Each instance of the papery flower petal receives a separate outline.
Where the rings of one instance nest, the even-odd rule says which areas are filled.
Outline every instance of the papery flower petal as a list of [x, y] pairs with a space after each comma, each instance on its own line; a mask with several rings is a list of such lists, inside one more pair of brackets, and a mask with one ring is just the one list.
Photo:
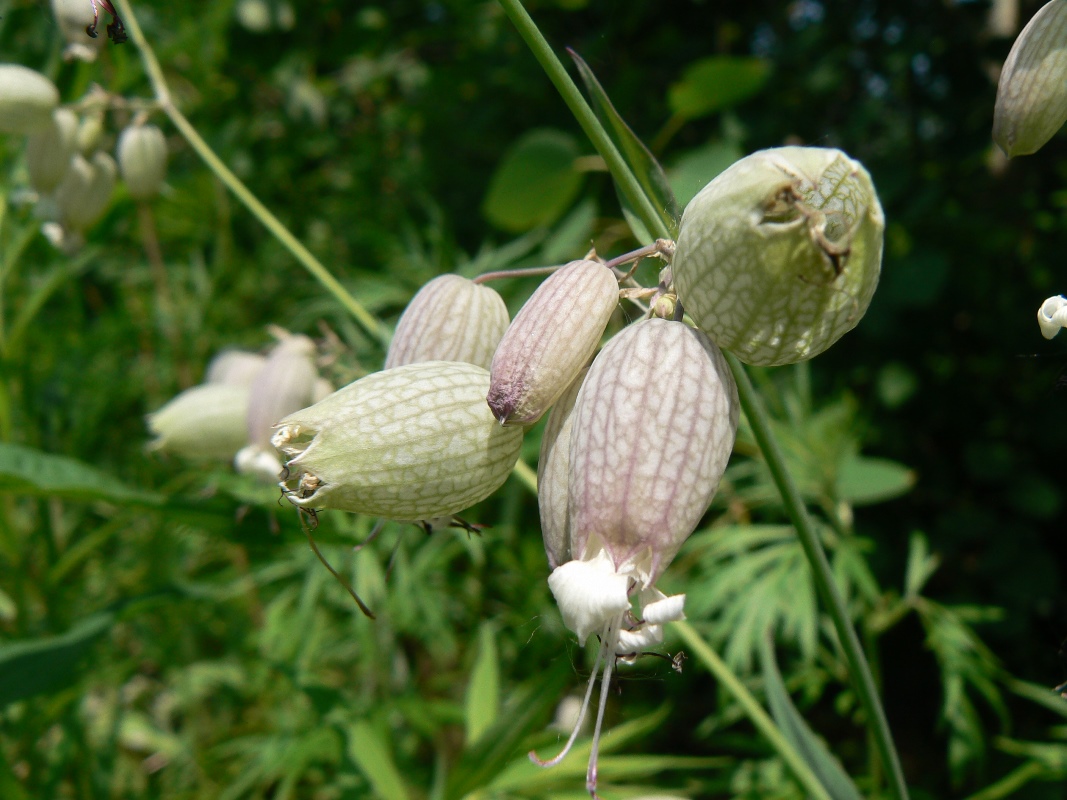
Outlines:
[[641, 609], [642, 620], [649, 625], [657, 625], [667, 622], [685, 620], [684, 608], [685, 594], [666, 596], [645, 605]]
[[613, 562], [606, 552], [602, 551], [588, 561], [570, 561], [556, 568], [549, 577], [548, 582], [567, 628], [576, 633], [579, 643], [583, 645], [590, 634], [601, 631], [609, 622], [630, 608], [628, 593], [630, 579], [627, 575], [616, 572]]
[[643, 625], [631, 630], [621, 629], [618, 634], [618, 644], [616, 651], [618, 655], [635, 654], [640, 651], [658, 646], [663, 643], [663, 630], [661, 625]]
[[1037, 313], [1037, 318], [1042, 335], [1047, 339], [1053, 339], [1063, 327], [1067, 327], [1067, 298], [1060, 296], [1055, 296], [1047, 299], [1043, 302]]

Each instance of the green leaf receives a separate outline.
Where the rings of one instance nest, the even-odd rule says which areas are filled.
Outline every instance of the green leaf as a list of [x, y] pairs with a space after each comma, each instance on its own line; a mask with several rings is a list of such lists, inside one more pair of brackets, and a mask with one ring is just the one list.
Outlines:
[[50, 454], [18, 444], [0, 443], [0, 478], [4, 491], [20, 494], [53, 496], [78, 500], [105, 500], [122, 504], [149, 505], [156, 506], [163, 502], [162, 496], [126, 486], [110, 474], [77, 460], [64, 456]]
[[940, 558], [936, 555], [930, 554], [926, 537], [917, 531], [911, 535], [905, 578], [905, 597], [917, 597], [921, 592], [923, 587], [940, 565]]
[[466, 703], [466, 742], [475, 743], [496, 721], [499, 709], [500, 695], [500, 681], [499, 660], [496, 644], [496, 634], [492, 623], [486, 622], [481, 627], [479, 633], [479, 649], [467, 690]]
[[687, 120], [696, 119], [735, 105], [759, 92], [769, 77], [771, 70], [770, 62], [758, 58], [746, 57], [713, 56], [693, 63], [685, 71], [682, 80], [670, 87], [668, 93], [668, 104], [673, 113]]
[[[663, 167], [620, 116], [590, 68], [576, 52], [568, 50], [577, 67], [589, 94], [593, 111], [643, 189], [656, 208], [673, 237], [677, 236], [680, 214], [679, 207]], [[617, 192], [625, 215], [638, 239], [650, 244], [653, 238], [640, 221], [640, 214], [632, 208], [623, 195]]]
[[579, 193], [583, 178], [574, 165], [579, 152], [575, 138], [563, 132], [551, 129], [539, 129], [530, 132], [518, 140], [505, 155], [491, 179], [488, 191], [483, 204], [483, 213], [490, 222], [503, 230], [516, 233], [551, 224], [567, 210]]
[[906, 494], [914, 487], [916, 477], [914, 471], [895, 462], [884, 459], [861, 456], [854, 456], [844, 462], [838, 475], [837, 492], [839, 498], [856, 506], [879, 503]]
[[347, 752], [370, 783], [376, 795], [384, 800], [407, 800], [408, 796], [403, 780], [386, 743], [370, 723], [363, 721], [357, 721], [349, 728]]
[[785, 686], [775, 660], [773, 641], [769, 635], [763, 638], [762, 655], [763, 674], [768, 703], [772, 716], [786, 738], [825, 788], [833, 800], [862, 800], [862, 796], [851, 779], [821, 740], [807, 724], [793, 703]]
[[562, 661], [550, 669], [542, 670], [539, 678], [521, 685], [509, 697], [496, 723], [472, 746], [467, 747], [449, 777], [445, 797], [449, 800], [458, 800], [492, 782], [513, 760], [525, 758], [523, 742], [529, 735], [546, 724], [568, 683], [573, 680], [574, 674], [568, 663]]
[[36, 694], [55, 691], [73, 683], [78, 677], [80, 661], [94, 642], [110, 629], [116, 619], [113, 612], [100, 612], [86, 618], [62, 635], [10, 642], [0, 645], [0, 707]]

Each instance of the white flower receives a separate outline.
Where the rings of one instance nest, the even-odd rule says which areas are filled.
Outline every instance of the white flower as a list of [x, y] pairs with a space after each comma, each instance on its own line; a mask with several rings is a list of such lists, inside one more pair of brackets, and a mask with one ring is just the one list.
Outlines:
[[1043, 336], [1047, 339], [1053, 339], [1063, 327], [1067, 327], [1067, 299], [1063, 296], [1053, 296], [1043, 302], [1037, 313], [1038, 322]]

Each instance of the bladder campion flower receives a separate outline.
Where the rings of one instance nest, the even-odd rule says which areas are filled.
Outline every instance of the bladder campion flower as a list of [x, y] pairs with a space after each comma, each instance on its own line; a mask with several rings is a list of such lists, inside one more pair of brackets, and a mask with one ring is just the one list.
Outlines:
[[418, 521], [450, 516], [490, 496], [506, 479], [519, 456], [523, 430], [499, 425], [484, 401], [490, 384], [487, 370], [468, 363], [432, 361], [408, 365], [371, 374], [331, 394], [323, 400], [282, 420], [271, 442], [288, 457], [282, 488], [292, 503], [305, 509], [332, 508], [403, 521]]
[[[587, 788], [595, 797], [599, 738], [615, 657], [635, 657], [640, 650], [662, 641], [662, 624], [683, 618], [684, 595], [665, 596], [654, 584], [706, 512], [724, 471], [733, 446], [739, 412], [736, 387], [722, 354], [704, 333], [680, 322], [649, 318], [628, 327], [608, 343], [593, 362], [578, 393], [571, 416], [566, 542], [550, 545], [550, 561], [567, 552], [572, 559], [554, 569], [548, 581], [566, 625], [583, 645], [590, 634], [598, 634], [600, 645], [574, 733], [556, 758], [536, 762], [548, 767], [559, 762], [571, 748], [584, 718], [602, 660], [604, 664], [600, 699], [587, 775]], [[632, 599], [641, 606], [638, 614], [632, 613]]]
[[1048, 298], [1044, 301], [1038, 311], [1037, 316], [1042, 335], [1047, 339], [1053, 339], [1063, 327], [1067, 327], [1067, 298], [1059, 295]]
[[685, 209], [672, 265], [673, 276], [683, 308], [719, 347], [730, 351], [746, 363], [769, 366], [792, 363], [816, 356], [859, 323], [869, 304], [878, 282], [883, 248], [884, 216], [871, 180], [864, 167], [839, 150], [813, 147], [783, 147], [755, 152], [725, 170], [696, 195]]

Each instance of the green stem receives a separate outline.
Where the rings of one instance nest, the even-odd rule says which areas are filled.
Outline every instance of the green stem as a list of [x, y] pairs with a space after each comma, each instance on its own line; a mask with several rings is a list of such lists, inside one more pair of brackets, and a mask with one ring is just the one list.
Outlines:
[[758, 394], [752, 385], [742, 363], [733, 354], [725, 353], [736, 381], [741, 405], [781, 496], [787, 513], [793, 523], [803, 550], [811, 568], [821, 599], [832, 620], [852, 677], [855, 691], [865, 712], [881, 758], [886, 768], [889, 787], [895, 797], [904, 800], [908, 795], [899, 758], [895, 749], [885, 714], [880, 702], [872, 674], [836, 583], [830, 565], [808, 513], [786, 464]]
[[1012, 795], [1028, 782], [1035, 779], [1045, 779], [1050, 777], [1046, 768], [1038, 762], [1031, 761], [1024, 764], [995, 783], [988, 786], [977, 793], [970, 796], [965, 800], [996, 800]]
[[585, 133], [607, 164], [610, 172], [621, 192], [639, 213], [649, 232], [656, 238], [671, 238], [671, 233], [657, 211], [655, 205], [647, 196], [576, 85], [519, 0], [499, 0], [500, 4], [552, 82]]
[[784, 737], [774, 722], [743, 683], [688, 622], [673, 622], [675, 631], [679, 633], [689, 650], [697, 656], [710, 672], [739, 703], [746, 714], [765, 739], [783, 760], [809, 796], [823, 800], [830, 800], [830, 795], [801, 756]]
[[159, 106], [208, 167], [264, 226], [344, 308], [348, 310], [365, 331], [387, 348], [391, 337], [389, 331], [356, 299], [340, 283], [326, 268], [243, 183], [221, 160], [172, 101], [169, 88], [158, 60], [143, 34], [138, 21], [128, 0], [116, 0], [131, 39], [137, 47]]

